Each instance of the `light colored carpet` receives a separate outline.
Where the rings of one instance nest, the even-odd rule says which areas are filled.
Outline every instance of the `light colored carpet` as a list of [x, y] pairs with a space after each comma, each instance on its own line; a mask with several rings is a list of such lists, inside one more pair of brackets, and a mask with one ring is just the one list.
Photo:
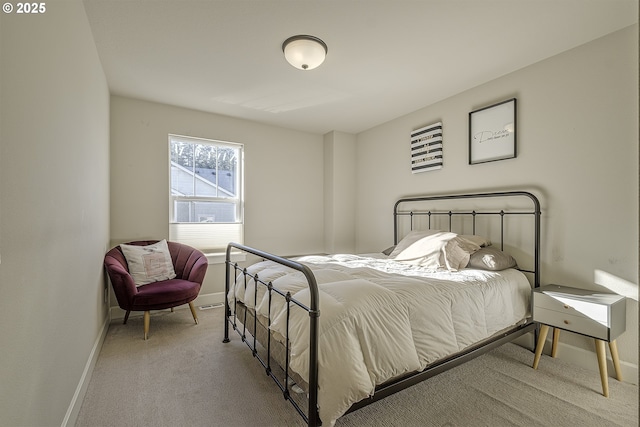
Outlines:
[[[304, 426], [303, 422], [234, 331], [231, 336], [232, 342], [223, 345], [223, 308], [198, 311], [200, 325], [195, 325], [188, 309], [152, 313], [149, 341], [142, 340], [142, 317], [130, 318], [128, 324], [112, 323], [95, 367], [77, 422], [76, 427], [103, 426], [135, 427], [150, 426]], [[538, 371], [532, 369], [533, 354], [528, 350], [512, 344], [507, 344], [465, 364], [343, 417], [336, 422], [337, 427], [362, 426], [638, 426], [638, 387], [609, 378], [610, 398], [603, 397], [598, 373], [581, 369], [562, 360], [543, 355]]]

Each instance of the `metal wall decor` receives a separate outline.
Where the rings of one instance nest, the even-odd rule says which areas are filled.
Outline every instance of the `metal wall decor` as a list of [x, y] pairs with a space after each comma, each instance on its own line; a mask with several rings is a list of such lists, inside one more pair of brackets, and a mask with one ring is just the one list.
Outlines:
[[411, 132], [410, 142], [411, 146], [411, 169], [412, 173], [416, 173], [434, 170], [441, 169], [443, 165], [443, 145], [442, 122], [438, 122], [415, 130]]
[[469, 113], [469, 164], [475, 164], [513, 158], [517, 157], [516, 144], [516, 99], [513, 98]]

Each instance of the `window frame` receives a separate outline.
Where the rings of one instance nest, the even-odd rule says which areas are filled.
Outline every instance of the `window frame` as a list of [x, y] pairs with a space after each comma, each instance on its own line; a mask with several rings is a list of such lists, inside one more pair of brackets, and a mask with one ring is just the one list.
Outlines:
[[[226, 244], [215, 243], [206, 244], [201, 242], [210, 241], [216, 241], [216, 237], [206, 238], [212, 234], [216, 236], [233, 236], [233, 241], [242, 244], [244, 240], [244, 144], [233, 142], [181, 135], [169, 133], [168, 138], [169, 202], [169, 240], [185, 243], [195, 247], [203, 252], [216, 253], [224, 252]], [[220, 188], [216, 189], [217, 196], [207, 196], [195, 195], [196, 179], [205, 179], [194, 175], [194, 195], [173, 195], [172, 169], [174, 165], [172, 161], [172, 146], [175, 141], [197, 145], [208, 145], [218, 147], [232, 148], [238, 151], [238, 159], [236, 167], [236, 193], [235, 197], [219, 197]], [[213, 222], [182, 222], [176, 221], [176, 205], [178, 201], [192, 202], [207, 202], [231, 204], [235, 205], [235, 221]], [[197, 239], [196, 235], [204, 234], [205, 238]], [[192, 169], [190, 173], [195, 172], [195, 163]], [[218, 179], [216, 176], [216, 188]]]

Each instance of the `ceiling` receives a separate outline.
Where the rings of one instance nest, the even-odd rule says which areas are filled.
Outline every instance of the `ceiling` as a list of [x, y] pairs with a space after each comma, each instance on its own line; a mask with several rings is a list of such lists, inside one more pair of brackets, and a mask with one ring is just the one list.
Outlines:
[[[318, 134], [336, 131], [358, 133], [612, 32], [638, 22], [638, 0], [236, 0], [190, 1], [84, 0], [85, 8], [111, 93], [210, 112]], [[328, 54], [324, 63], [317, 69], [306, 71], [295, 69], [285, 61], [281, 47], [284, 40], [296, 34], [309, 34], [321, 38], [328, 46]]]

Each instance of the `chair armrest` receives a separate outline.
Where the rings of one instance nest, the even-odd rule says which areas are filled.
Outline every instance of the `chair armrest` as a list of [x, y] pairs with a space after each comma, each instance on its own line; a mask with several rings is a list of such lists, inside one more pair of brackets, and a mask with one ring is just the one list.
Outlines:
[[126, 268], [117, 259], [110, 257], [106, 257], [104, 263], [108, 275], [111, 281], [117, 299], [120, 306], [124, 309], [132, 303], [133, 296], [138, 293], [137, 288], [133, 279]]

